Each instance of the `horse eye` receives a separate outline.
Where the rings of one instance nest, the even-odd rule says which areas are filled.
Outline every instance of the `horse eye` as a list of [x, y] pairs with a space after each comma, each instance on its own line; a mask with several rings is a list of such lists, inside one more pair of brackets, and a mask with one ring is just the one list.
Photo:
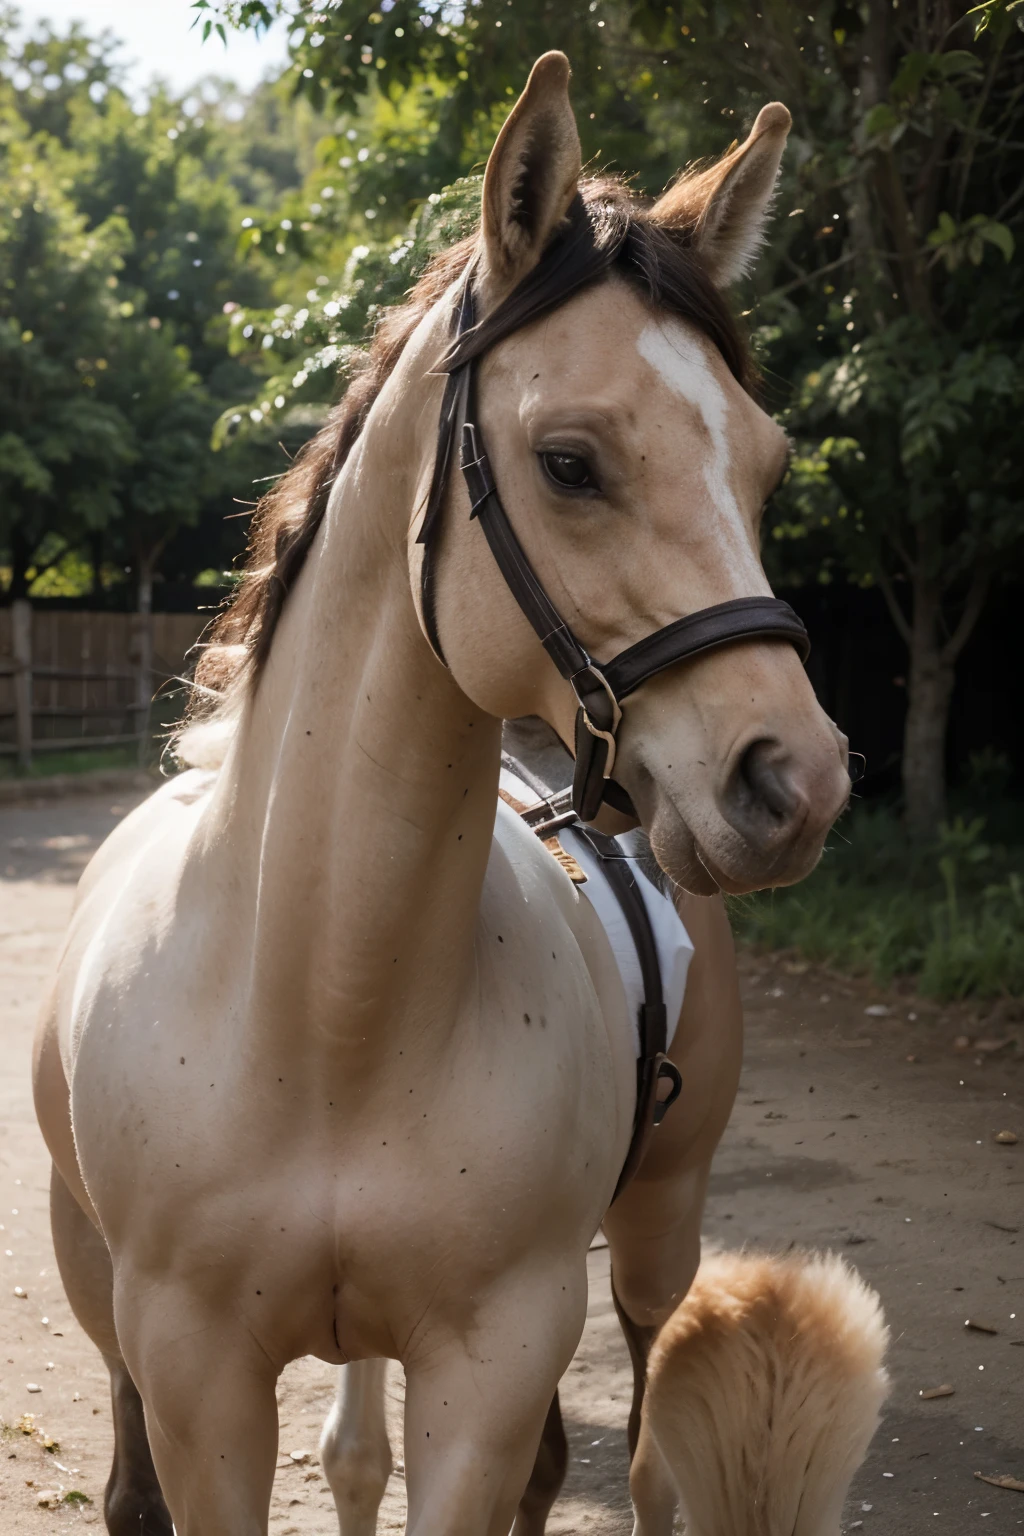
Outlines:
[[595, 487], [596, 483], [592, 477], [590, 467], [586, 459], [576, 455], [553, 452], [545, 452], [540, 455], [544, 469], [551, 480], [561, 488], [578, 489]]

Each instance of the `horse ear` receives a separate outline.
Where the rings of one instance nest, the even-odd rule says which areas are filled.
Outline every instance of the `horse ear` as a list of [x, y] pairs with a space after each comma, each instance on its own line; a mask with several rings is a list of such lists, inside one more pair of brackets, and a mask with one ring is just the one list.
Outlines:
[[746, 141], [706, 170], [682, 177], [653, 207], [650, 217], [667, 228], [691, 231], [694, 245], [718, 287], [727, 286], [748, 272], [760, 246], [792, 118], [785, 105], [777, 102], [763, 106]]
[[501, 291], [515, 285], [534, 265], [562, 221], [577, 190], [582, 167], [580, 142], [568, 95], [569, 63], [563, 52], [551, 51], [536, 60], [523, 93], [502, 127], [488, 160], [483, 185], [482, 210], [483, 251], [487, 276]]

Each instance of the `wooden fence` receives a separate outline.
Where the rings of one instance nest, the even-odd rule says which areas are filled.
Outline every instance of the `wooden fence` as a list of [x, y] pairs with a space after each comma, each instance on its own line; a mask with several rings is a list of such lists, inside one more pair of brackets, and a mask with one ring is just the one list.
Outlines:
[[204, 614], [133, 614], [34, 609], [29, 602], [20, 601], [0, 610], [0, 755], [16, 755], [20, 767], [28, 768], [35, 752], [133, 744], [145, 741], [153, 696], [163, 683], [182, 672], [188, 652], [209, 621]]

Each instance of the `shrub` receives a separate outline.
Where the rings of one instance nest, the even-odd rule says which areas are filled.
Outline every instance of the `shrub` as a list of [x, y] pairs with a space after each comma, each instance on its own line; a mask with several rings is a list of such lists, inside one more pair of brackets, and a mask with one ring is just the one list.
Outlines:
[[[1024, 994], [1024, 855], [1016, 809], [1002, 805], [990, 819], [960, 815], [945, 823], [936, 842], [924, 849], [911, 843], [891, 807], [856, 807], [834, 831], [817, 870], [799, 886], [732, 900], [731, 913], [737, 936], [761, 949], [796, 949], [808, 959], [885, 983], [897, 977], [913, 977], [922, 993], [941, 999]], [[993, 822], [1008, 836], [1000, 843], [986, 835]]]

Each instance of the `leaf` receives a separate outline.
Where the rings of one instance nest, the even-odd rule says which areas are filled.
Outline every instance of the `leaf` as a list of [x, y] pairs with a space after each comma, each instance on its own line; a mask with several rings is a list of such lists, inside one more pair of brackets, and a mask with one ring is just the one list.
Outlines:
[[959, 123], [964, 120], [966, 111], [962, 95], [959, 90], [949, 83], [944, 83], [937, 94], [933, 106], [933, 111], [954, 122]]
[[948, 212], [944, 211], [938, 215], [938, 222], [936, 228], [927, 235], [927, 244], [934, 246], [939, 246], [948, 242], [956, 237], [958, 228], [952, 216]]
[[864, 120], [864, 131], [868, 138], [877, 138], [895, 131], [901, 124], [901, 119], [892, 106], [888, 103], [883, 103], [878, 104], [868, 112]]
[[983, 3], [972, 8], [965, 14], [976, 17], [974, 36], [976, 41], [988, 28], [999, 0], [983, 0]]
[[998, 1476], [987, 1475], [980, 1472], [975, 1472], [975, 1478], [989, 1485], [1008, 1490], [1024, 1492], [1024, 1481], [1005, 1474]]
[[982, 68], [981, 61], [977, 55], [967, 50], [952, 50], [938, 57], [938, 66], [942, 74], [946, 76], [975, 72], [979, 72]]
[[891, 85], [891, 93], [893, 97], [909, 100], [916, 98], [925, 79], [936, 70], [939, 63], [939, 55], [917, 51], [912, 51], [904, 56]]
[[1001, 252], [1008, 263], [1012, 259], [1015, 248], [1015, 240], [1012, 231], [1005, 225], [994, 220], [988, 220], [981, 232], [981, 238], [996, 246]]

